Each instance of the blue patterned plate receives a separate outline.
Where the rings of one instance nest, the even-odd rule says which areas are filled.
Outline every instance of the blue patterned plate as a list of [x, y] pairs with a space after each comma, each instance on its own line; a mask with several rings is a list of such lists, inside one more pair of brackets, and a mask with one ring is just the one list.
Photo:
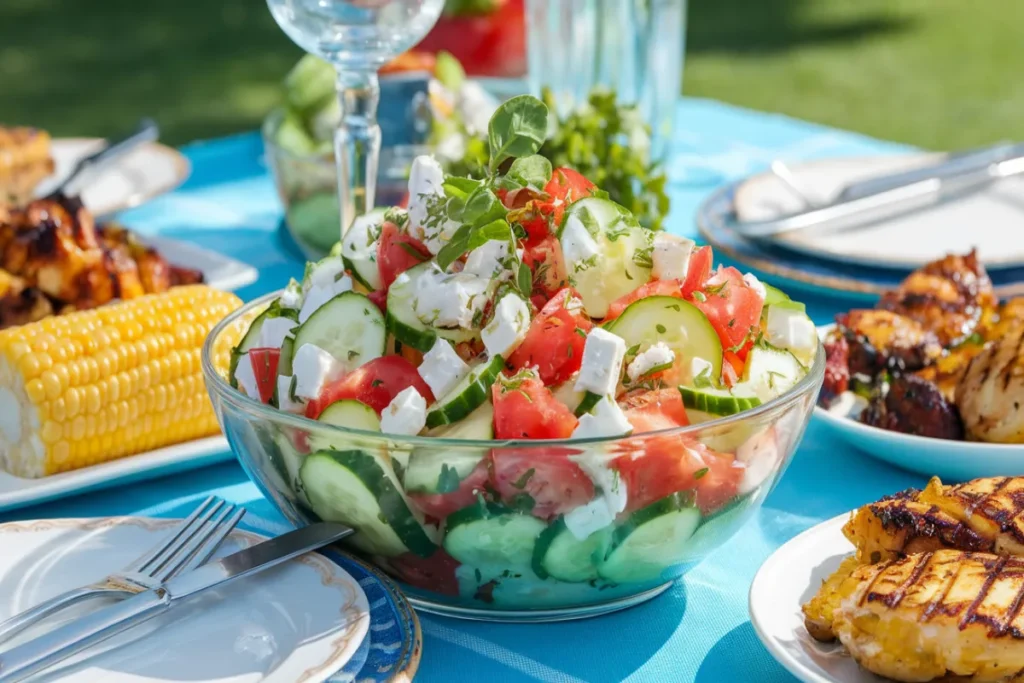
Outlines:
[[422, 636], [419, 622], [411, 606], [393, 581], [376, 568], [337, 550], [329, 549], [322, 553], [344, 569], [357, 581], [364, 592], [370, 607], [371, 621], [367, 637], [343, 669], [329, 679], [331, 683], [403, 683], [412, 680], [418, 667], [422, 649]]
[[[898, 285], [910, 271], [843, 263], [815, 258], [742, 237], [733, 228], [736, 219], [734, 205], [735, 190], [745, 181], [741, 180], [725, 186], [712, 193], [698, 209], [696, 220], [699, 233], [718, 253], [777, 282], [781, 287], [819, 294], [823, 288], [850, 299], [872, 301], [885, 291]], [[1001, 299], [1024, 295], [1024, 267], [989, 271], [997, 296]]]

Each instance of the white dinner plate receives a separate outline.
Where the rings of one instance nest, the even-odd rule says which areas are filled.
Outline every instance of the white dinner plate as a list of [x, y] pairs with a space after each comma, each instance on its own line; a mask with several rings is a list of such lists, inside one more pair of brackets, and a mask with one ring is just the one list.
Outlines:
[[[90, 651], [90, 656], [77, 658], [51, 677], [64, 683], [169, 683], [215, 681], [219, 683], [319, 683], [342, 668], [363, 642], [369, 628], [369, 604], [360, 586], [346, 571], [320, 554], [311, 553], [279, 566], [206, 592]], [[66, 590], [100, 579], [126, 566], [165, 537], [179, 521], [138, 518], [103, 518], [95, 519], [40, 520], [0, 524], [0, 620]], [[216, 554], [220, 557], [263, 540], [260, 535], [236, 530]], [[49, 621], [47, 627], [69, 621], [98, 605], [94, 604], [67, 610]], [[19, 638], [23, 639], [38, 633], [39, 628]]]
[[[1024, 475], [1024, 445], [988, 443], [939, 439], [896, 432], [867, 425], [855, 419], [857, 412], [835, 407], [830, 409], [815, 406], [815, 417], [829, 428], [834, 435], [853, 447], [875, 458], [928, 477], [939, 476], [947, 484], [983, 477]], [[819, 335], [823, 340], [835, 325], [818, 327]]]
[[225, 438], [219, 435], [169, 446], [72, 471], [35, 479], [20, 478], [0, 470], [0, 512], [37, 504], [69, 495], [135, 481], [143, 480], [203, 467], [217, 462], [230, 460], [234, 457]]
[[[81, 196], [83, 203], [94, 215], [103, 216], [139, 205], [182, 184], [190, 174], [190, 164], [187, 158], [175, 149], [158, 143], [145, 143], [102, 168], [83, 190]], [[98, 138], [55, 138], [51, 144], [51, 155], [54, 160], [54, 173], [37, 187], [36, 196], [46, 196], [68, 175], [80, 159], [102, 148], [106, 141]]]
[[205, 283], [214, 288], [227, 291], [232, 291], [253, 283], [258, 279], [259, 273], [257, 269], [245, 263], [191, 243], [159, 236], [139, 235], [140, 239], [154, 248], [171, 264], [200, 270], [203, 274]]
[[[1007, 239], [1007, 235], [1016, 234], [1024, 220], [1024, 178], [1018, 177], [1004, 180], [974, 194], [884, 221], [847, 230], [808, 229], [788, 232], [767, 238], [774, 244], [822, 259], [885, 268], [914, 269], [951, 253], [964, 254], [976, 247], [981, 261], [990, 269], [1024, 266], [1024, 241]], [[908, 169], [937, 159], [936, 154], [911, 154], [894, 156], [827, 159], [791, 165], [790, 169], [807, 194], [824, 201], [831, 199], [849, 182]], [[803, 202], [777, 177], [769, 172], [750, 177], [736, 189], [735, 208], [739, 221], [772, 220], [803, 209]]]
[[791, 673], [805, 683], [879, 683], [885, 680], [859, 667], [839, 643], [825, 644], [812, 639], [804, 626], [801, 606], [816, 593], [821, 584], [854, 549], [842, 534], [841, 529], [850, 516], [846, 513], [815, 526], [792, 539], [775, 551], [759, 569], [752, 582], [749, 594], [749, 610], [752, 624], [758, 637], [773, 657]]

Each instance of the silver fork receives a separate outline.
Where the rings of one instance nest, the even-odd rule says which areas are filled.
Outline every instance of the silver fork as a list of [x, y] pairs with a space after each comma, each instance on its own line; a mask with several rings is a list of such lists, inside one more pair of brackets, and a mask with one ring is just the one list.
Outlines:
[[206, 561], [243, 517], [246, 511], [215, 496], [210, 496], [164, 540], [119, 572], [114, 573], [95, 583], [73, 589], [43, 602], [0, 623], [0, 643], [37, 622], [67, 607], [92, 598], [105, 597], [122, 599], [157, 586], [180, 573], [197, 567]]

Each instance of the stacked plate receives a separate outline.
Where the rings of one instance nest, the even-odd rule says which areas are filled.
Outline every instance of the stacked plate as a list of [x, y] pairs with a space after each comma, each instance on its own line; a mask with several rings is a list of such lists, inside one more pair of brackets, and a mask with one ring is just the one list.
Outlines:
[[[721, 188], [708, 198], [698, 211], [697, 222], [702, 237], [722, 254], [791, 289], [822, 291], [857, 299], [872, 299], [900, 282], [910, 271], [949, 253], [966, 253], [975, 248], [991, 276], [1001, 299], [1024, 294], [1024, 241], [1012, 239], [1024, 221], [1024, 177], [1008, 178], [975, 193], [917, 210], [846, 228], [813, 227], [756, 238], [746, 237], [745, 224], [770, 222], [801, 211], [806, 201], [779, 177], [767, 171]], [[826, 159], [788, 167], [804, 197], [826, 204], [850, 183], [907, 170], [936, 162], [940, 157], [934, 154]]]

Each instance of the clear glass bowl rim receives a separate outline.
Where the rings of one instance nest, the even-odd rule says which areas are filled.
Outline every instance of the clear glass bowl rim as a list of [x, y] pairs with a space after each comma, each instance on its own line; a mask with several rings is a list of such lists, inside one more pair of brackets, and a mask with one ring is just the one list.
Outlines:
[[691, 425], [654, 431], [633, 435], [579, 439], [511, 440], [486, 440], [452, 439], [422, 436], [405, 436], [325, 424], [301, 415], [284, 412], [250, 398], [234, 388], [220, 376], [213, 364], [212, 357], [215, 339], [231, 325], [260, 306], [268, 304], [281, 295], [282, 289], [265, 295], [245, 304], [222, 320], [211, 330], [203, 345], [201, 362], [208, 392], [258, 418], [299, 429], [314, 429], [321, 433], [331, 433], [363, 439], [386, 441], [390, 446], [400, 448], [406, 444], [410, 447], [503, 448], [535, 448], [597, 446], [657, 437], [689, 435], [732, 426], [776, 411], [780, 412], [818, 389], [824, 377], [825, 353], [820, 340], [813, 364], [805, 376], [790, 390], [778, 397], [755, 408], [732, 415]]

